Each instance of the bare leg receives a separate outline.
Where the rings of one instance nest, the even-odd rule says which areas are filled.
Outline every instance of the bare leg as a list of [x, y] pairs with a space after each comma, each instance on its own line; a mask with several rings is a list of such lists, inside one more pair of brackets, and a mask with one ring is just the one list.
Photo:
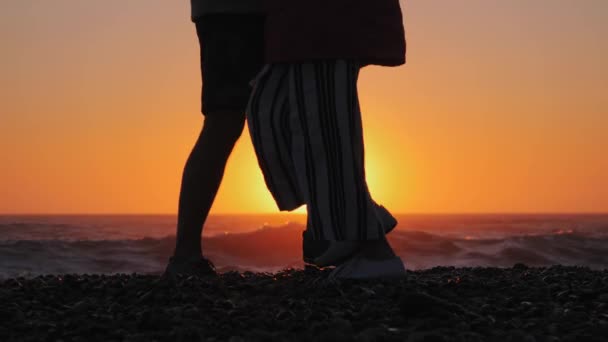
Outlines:
[[222, 180], [226, 164], [236, 142], [242, 133], [245, 122], [245, 113], [227, 111], [225, 112], [209, 113], [206, 117], [202, 131], [184, 167], [179, 202], [176, 245], [174, 256], [179, 259], [195, 259], [202, 257], [201, 241], [202, 229], [205, 222]]

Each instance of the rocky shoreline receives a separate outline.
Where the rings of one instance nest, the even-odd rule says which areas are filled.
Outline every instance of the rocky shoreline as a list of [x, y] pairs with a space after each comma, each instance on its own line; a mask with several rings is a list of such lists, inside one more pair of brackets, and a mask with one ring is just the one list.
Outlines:
[[378, 281], [326, 281], [327, 269], [288, 270], [274, 274], [227, 272], [216, 278], [183, 278], [174, 283], [159, 281], [159, 275], [49, 275], [29, 279], [19, 278], [0, 281], [0, 341], [286, 341], [516, 341], [521, 342], [544, 341], [608, 341], [608, 270], [599, 271], [580, 267], [555, 266], [546, 268], [532, 268], [518, 264], [511, 268], [464, 268], [442, 267], [412, 272], [404, 280]]

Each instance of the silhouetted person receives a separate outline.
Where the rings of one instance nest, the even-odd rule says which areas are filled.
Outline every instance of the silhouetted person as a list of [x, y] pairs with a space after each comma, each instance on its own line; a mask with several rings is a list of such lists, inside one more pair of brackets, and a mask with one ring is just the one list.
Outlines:
[[[307, 204], [308, 216], [304, 253], [307, 260], [320, 266], [338, 265], [332, 276], [343, 278], [367, 278], [401, 276], [405, 273], [403, 265], [386, 240], [385, 234], [395, 227], [396, 221], [388, 211], [372, 200], [365, 180], [363, 135], [357, 88], [357, 81], [360, 68], [366, 65], [398, 66], [405, 63], [405, 37], [399, 0], [269, 0], [266, 25], [266, 66], [256, 79], [256, 84], [248, 110], [248, 122], [254, 147], [268, 187], [281, 210], [292, 210], [302, 205]], [[307, 249], [306, 244], [316, 246]], [[330, 247], [324, 251], [323, 244]]]
[[203, 86], [202, 95], [202, 112], [205, 118], [201, 133], [184, 167], [179, 200], [176, 247], [165, 273], [170, 276], [178, 274], [203, 275], [215, 273], [213, 264], [203, 257], [201, 246], [202, 229], [221, 182], [228, 158], [243, 130], [245, 122], [245, 110], [251, 91], [250, 82], [263, 66], [263, 39], [264, 21], [262, 0], [191, 0], [192, 18], [195, 23], [201, 50], [201, 65]]

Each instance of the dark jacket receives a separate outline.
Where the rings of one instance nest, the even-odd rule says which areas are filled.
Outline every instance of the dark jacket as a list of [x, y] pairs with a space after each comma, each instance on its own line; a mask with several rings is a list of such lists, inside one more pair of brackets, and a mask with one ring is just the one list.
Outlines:
[[363, 64], [373, 64], [387, 66], [397, 66], [405, 63], [406, 45], [402, 14], [399, 0], [267, 0], [266, 39], [266, 58], [268, 63], [304, 62], [313, 60], [344, 59], [358, 60]]

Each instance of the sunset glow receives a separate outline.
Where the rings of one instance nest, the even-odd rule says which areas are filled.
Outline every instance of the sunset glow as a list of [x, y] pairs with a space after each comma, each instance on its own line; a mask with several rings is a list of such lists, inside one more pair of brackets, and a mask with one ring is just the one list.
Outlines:
[[[396, 69], [372, 67], [363, 70], [359, 84], [364, 123], [368, 183], [375, 199], [395, 212], [608, 212], [608, 44], [607, 1], [526, 0], [506, 1], [468, 0], [411, 0], [404, 3], [409, 52], [407, 65]], [[189, 1], [143, 0], [131, 1], [9, 0], [0, 2], [0, 38], [3, 43], [0, 70], [0, 213], [175, 213], [182, 166], [203, 123], [199, 111], [200, 81], [197, 44], [193, 24], [188, 19]], [[277, 210], [265, 186], [246, 130], [232, 155], [213, 213], [269, 213]]]

